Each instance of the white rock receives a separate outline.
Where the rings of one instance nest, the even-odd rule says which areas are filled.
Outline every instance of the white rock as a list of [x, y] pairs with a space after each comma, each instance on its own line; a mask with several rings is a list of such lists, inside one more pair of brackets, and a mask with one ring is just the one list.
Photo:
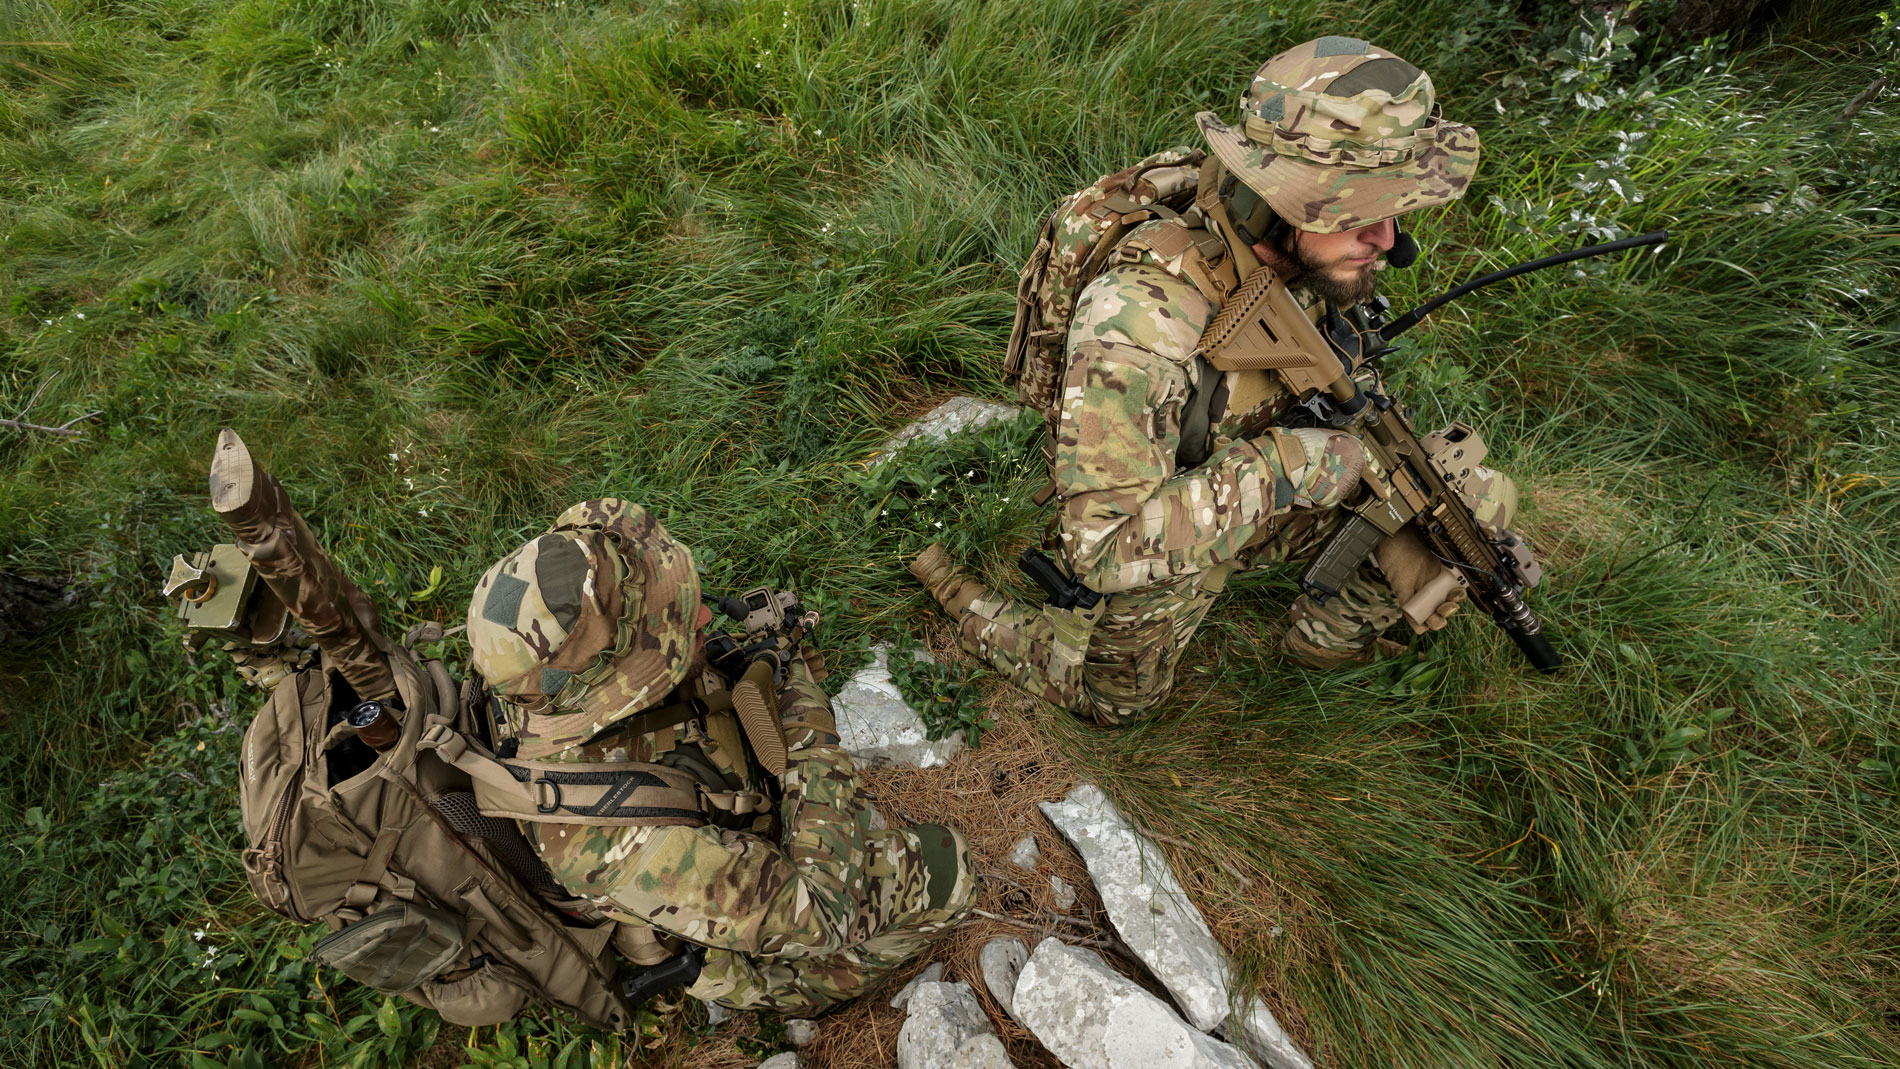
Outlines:
[[919, 984], [909, 1003], [908, 1015], [897, 1039], [897, 1069], [1014, 1069], [1001, 1042], [991, 1029], [987, 1018], [967, 984], [934, 982]]
[[704, 1003], [708, 1017], [709, 1023], [716, 1028], [734, 1016], [734, 1011], [722, 1005], [711, 1002]]
[[1222, 1029], [1223, 1037], [1274, 1069], [1311, 1069], [1312, 1063], [1286, 1033], [1266, 1006], [1257, 998], [1244, 1016], [1231, 1017]]
[[[1194, 1026], [1208, 1032], [1227, 1024], [1232, 969], [1227, 957], [1157, 847], [1134, 830], [1096, 786], [1082, 783], [1060, 803], [1043, 803], [1041, 809], [1081, 854], [1112, 924], [1133, 952], [1163, 984]], [[1311, 1069], [1311, 1063], [1287, 1038], [1265, 1005], [1256, 998], [1232, 1034], [1276, 1069]]]
[[884, 443], [867, 464], [873, 466], [883, 463], [911, 442], [920, 439], [942, 441], [963, 430], [981, 427], [1012, 418], [1026, 410], [1020, 407], [988, 401], [973, 397], [961, 396], [946, 401], [900, 430]]
[[941, 962], [936, 962], [929, 965], [908, 983], [891, 999], [889, 1004], [892, 1008], [903, 1009], [921, 984], [941, 981], [946, 966]]
[[1009, 857], [1011, 864], [1026, 871], [1035, 872], [1038, 866], [1040, 853], [1038, 845], [1033, 835], [1024, 837], [1012, 850]]
[[1055, 904], [1058, 910], [1065, 912], [1075, 905], [1077, 897], [1076, 890], [1058, 876], [1053, 875], [1049, 878]]
[[756, 1069], [801, 1069], [801, 1063], [797, 1053], [793, 1051], [787, 1051], [772, 1056], [760, 1064]]
[[[965, 747], [963, 732], [956, 732], [944, 740], [928, 741], [921, 717], [904, 701], [889, 673], [890, 644], [873, 646], [874, 662], [856, 673], [832, 701], [842, 745], [861, 769], [891, 766], [926, 768], [944, 765]], [[919, 651], [920, 660], [929, 656]]]
[[785, 1032], [787, 1040], [795, 1047], [803, 1047], [808, 1045], [816, 1039], [819, 1031], [819, 1026], [815, 1021], [800, 1019], [787, 1019], [785, 1023]]
[[1014, 1016], [1068, 1069], [1258, 1069], [1240, 1050], [1195, 1030], [1161, 1000], [1111, 969], [1094, 950], [1070, 947], [1051, 937], [1043, 941], [1029, 957], [1013, 995]]
[[1013, 999], [1020, 975], [1029, 955], [1026, 946], [1018, 939], [1003, 937], [988, 941], [980, 951], [979, 964], [982, 975], [991, 994], [1010, 1016], [1014, 1017]]

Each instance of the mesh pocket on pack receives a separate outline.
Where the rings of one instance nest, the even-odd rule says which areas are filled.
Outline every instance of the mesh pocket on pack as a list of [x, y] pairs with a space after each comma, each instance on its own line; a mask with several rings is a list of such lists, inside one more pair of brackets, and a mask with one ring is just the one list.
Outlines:
[[411, 902], [397, 902], [321, 939], [312, 951], [314, 958], [385, 994], [403, 994], [434, 978], [461, 957], [467, 941], [463, 919], [447, 912]]

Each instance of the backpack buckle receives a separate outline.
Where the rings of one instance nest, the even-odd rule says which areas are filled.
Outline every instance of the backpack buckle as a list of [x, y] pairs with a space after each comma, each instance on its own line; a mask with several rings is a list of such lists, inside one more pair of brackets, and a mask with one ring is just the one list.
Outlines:
[[559, 785], [546, 775], [534, 780], [531, 785], [536, 811], [542, 814], [552, 814], [562, 809], [562, 793]]

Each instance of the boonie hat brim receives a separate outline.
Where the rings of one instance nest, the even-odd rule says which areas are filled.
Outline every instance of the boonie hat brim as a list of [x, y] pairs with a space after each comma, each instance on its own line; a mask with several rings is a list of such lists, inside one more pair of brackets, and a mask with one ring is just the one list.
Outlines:
[[1248, 137], [1244, 126], [1228, 126], [1213, 112], [1200, 112], [1196, 117], [1207, 143], [1231, 174], [1260, 194], [1278, 216], [1299, 229], [1322, 234], [1346, 231], [1423, 208], [1449, 203], [1462, 195], [1477, 170], [1480, 140], [1472, 127], [1440, 120], [1433, 122], [1431, 142], [1419, 148], [1409, 160], [1372, 168], [1325, 163], [1277, 151]]

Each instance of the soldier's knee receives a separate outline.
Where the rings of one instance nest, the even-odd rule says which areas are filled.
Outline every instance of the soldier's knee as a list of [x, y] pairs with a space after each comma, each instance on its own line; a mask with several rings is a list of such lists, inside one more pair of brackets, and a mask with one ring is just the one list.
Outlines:
[[926, 877], [927, 910], [947, 922], [961, 917], [975, 904], [977, 890], [975, 871], [970, 861], [967, 844], [961, 833], [947, 826], [935, 824], [918, 824], [909, 829], [917, 841]]
[[1102, 727], [1116, 728], [1128, 726], [1153, 714], [1159, 707], [1170, 689], [1171, 679], [1144, 679], [1125, 686], [1106, 685], [1096, 680], [1087, 680], [1081, 699], [1074, 710], [1080, 716]]
[[1483, 524], [1499, 529], [1510, 527], [1517, 511], [1519, 496], [1518, 486], [1508, 474], [1482, 465], [1476, 465], [1463, 481], [1461, 488], [1477, 519]]

